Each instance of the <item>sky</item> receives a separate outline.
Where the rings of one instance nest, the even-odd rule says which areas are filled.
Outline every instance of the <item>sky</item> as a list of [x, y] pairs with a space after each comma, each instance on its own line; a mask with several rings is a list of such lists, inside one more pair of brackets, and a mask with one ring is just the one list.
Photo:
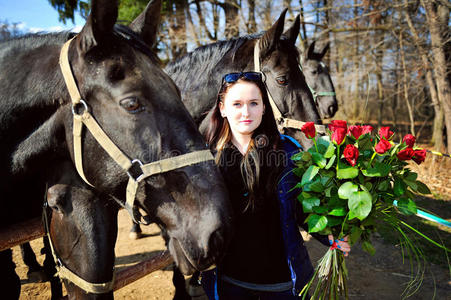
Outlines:
[[18, 27], [21, 31], [34, 33], [41, 31], [57, 31], [68, 30], [79, 31], [85, 22], [77, 12], [75, 15], [75, 24], [69, 20], [66, 25], [58, 20], [58, 12], [51, 6], [49, 1], [45, 0], [0, 0], [0, 23], [8, 22], [9, 24], [18, 23]]

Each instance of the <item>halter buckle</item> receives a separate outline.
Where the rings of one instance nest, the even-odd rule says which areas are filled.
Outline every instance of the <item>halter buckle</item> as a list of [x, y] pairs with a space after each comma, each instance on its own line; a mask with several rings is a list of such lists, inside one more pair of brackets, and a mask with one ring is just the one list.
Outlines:
[[[86, 112], [88, 111], [88, 107], [86, 103], [83, 99], [79, 99], [81, 100], [77, 103], [73, 103], [72, 107], [71, 107], [73, 115], [75, 116], [76, 115], [81, 116], [86, 110]], [[82, 107], [84, 109], [81, 109], [81, 105]]]
[[[127, 172], [127, 175], [132, 179], [138, 182], [140, 182], [144, 177], [144, 173], [143, 173], [141, 168], [143, 165], [143, 163], [138, 159], [133, 159], [131, 162], [132, 165], [130, 167]], [[134, 173], [138, 173], [139, 170], [140, 174], [131, 174]], [[133, 172], [130, 172], [131, 171]]]

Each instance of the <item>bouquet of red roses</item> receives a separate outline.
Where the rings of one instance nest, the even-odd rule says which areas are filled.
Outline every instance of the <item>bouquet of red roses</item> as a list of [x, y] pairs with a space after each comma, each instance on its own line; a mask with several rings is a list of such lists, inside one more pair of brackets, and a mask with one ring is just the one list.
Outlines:
[[[377, 134], [373, 134], [373, 129], [370, 125], [362, 126], [356, 125], [348, 127], [346, 121], [336, 120], [329, 125], [328, 135], [317, 137], [313, 122], [306, 123], [301, 129], [307, 137], [313, 140], [314, 146], [307, 151], [296, 154], [291, 158], [298, 167], [293, 171], [301, 178], [295, 188], [299, 189], [298, 199], [302, 205], [304, 212], [308, 214], [306, 221], [310, 233], [315, 232], [326, 235], [331, 234], [339, 238], [347, 236], [351, 245], [360, 242], [364, 250], [370, 253], [375, 251], [370, 240], [371, 234], [377, 230], [376, 220], [386, 221], [397, 230], [401, 230], [402, 221], [397, 217], [398, 213], [415, 214], [417, 209], [414, 200], [414, 193], [429, 194], [430, 191], [426, 185], [417, 180], [417, 175], [408, 168], [407, 160], [412, 160], [419, 164], [425, 160], [427, 150], [414, 148], [415, 137], [407, 133], [399, 144], [392, 141], [394, 133], [387, 127], [381, 127]], [[313, 294], [313, 300], [329, 295], [330, 299], [338, 298], [339, 292], [344, 292], [347, 299], [346, 279], [347, 272], [342, 254], [331, 247], [319, 263], [313, 279], [304, 289], [302, 293], [306, 294], [314, 280], [319, 279]]]

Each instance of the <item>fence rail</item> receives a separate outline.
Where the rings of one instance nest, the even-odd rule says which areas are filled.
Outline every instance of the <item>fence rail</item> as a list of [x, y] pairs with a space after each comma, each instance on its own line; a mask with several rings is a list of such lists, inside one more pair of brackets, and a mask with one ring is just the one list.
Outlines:
[[[149, 274], [153, 272], [164, 268], [171, 264], [173, 260], [169, 252], [165, 250], [154, 256], [135, 265], [118, 270], [115, 275], [114, 291], [115, 291]], [[0, 230], [0, 251], [8, 249], [43, 236], [45, 233], [41, 218], [37, 218], [28, 221], [12, 225]], [[67, 296], [62, 299], [68, 299]]]

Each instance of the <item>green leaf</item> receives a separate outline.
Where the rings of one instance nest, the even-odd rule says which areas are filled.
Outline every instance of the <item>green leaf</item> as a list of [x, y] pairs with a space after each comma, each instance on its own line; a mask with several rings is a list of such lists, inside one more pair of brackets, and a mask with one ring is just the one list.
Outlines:
[[308, 217], [308, 223], [309, 233], [318, 232], [326, 228], [327, 224], [327, 219], [325, 216], [321, 216], [314, 214], [313, 214]]
[[351, 194], [352, 193], [358, 191], [358, 186], [353, 183], [354, 182], [348, 181], [347, 181], [340, 186], [338, 190], [338, 194], [341, 199], [348, 199]]
[[325, 169], [327, 170], [332, 166], [335, 161], [336, 157], [336, 155], [333, 155], [329, 160], [329, 161], [326, 166]]
[[409, 198], [401, 198], [398, 202], [398, 204], [397, 205], [401, 212], [402, 212], [407, 215], [417, 214], [417, 207], [414, 201], [413, 201]]
[[334, 156], [336, 148], [333, 143], [329, 143], [329, 145], [325, 153], [324, 152], [324, 157], [327, 158], [332, 158], [330, 157]]
[[356, 167], [347, 166], [347, 165], [339, 163], [339, 168], [337, 171], [337, 178], [340, 179], [351, 179], [357, 177], [359, 173], [359, 169]]
[[371, 137], [367, 134], [358, 138], [358, 144], [359, 152], [369, 151], [372, 150], [373, 144], [371, 141]]
[[299, 152], [291, 156], [291, 160], [296, 161], [302, 160], [301, 159], [302, 157], [304, 152]]
[[389, 186], [390, 182], [387, 178], [387, 180], [385, 180], [380, 183], [379, 184], [377, 188], [380, 191], [387, 191], [390, 185]]
[[361, 234], [362, 236], [363, 230], [358, 227], [359, 226], [354, 226], [351, 228], [350, 241], [351, 245], [352, 245], [359, 241]]
[[362, 249], [366, 252], [372, 255], [376, 254], [375, 253], [375, 249], [371, 243], [367, 241], [364, 241], [362, 244]]
[[312, 191], [320, 193], [324, 191], [325, 188], [324, 187], [322, 183], [321, 184], [321, 179], [318, 179], [314, 181], [315, 182], [310, 183], [310, 188]]
[[311, 198], [304, 199], [302, 200], [303, 210], [306, 214], [307, 213], [313, 212], [313, 207], [319, 206], [320, 204], [320, 199], [315, 197]]
[[423, 183], [419, 181], [416, 181], [416, 183], [418, 187], [417, 191], [422, 194], [431, 194], [431, 192], [429, 188]]
[[331, 216], [327, 216], [327, 223], [328, 221], [327, 226], [329, 227], [333, 227], [339, 225], [341, 225], [343, 221], [342, 219], [344, 218], [339, 218]]
[[309, 182], [311, 182], [314, 177], [315, 177], [319, 170], [319, 167], [313, 165], [309, 167], [302, 177], [301, 184], [302, 186]]
[[365, 176], [370, 177], [384, 177], [388, 175], [390, 171], [391, 168], [390, 165], [378, 162], [375, 162], [375, 166], [366, 170], [362, 170], [362, 172]]
[[305, 152], [300, 152], [302, 153], [301, 158], [302, 161], [307, 162], [311, 160], [312, 158], [312, 156], [310, 152], [304, 151]]
[[304, 176], [305, 170], [306, 169], [300, 168], [295, 168], [293, 171], [293, 172], [297, 177], [302, 178], [303, 174]]
[[339, 216], [345, 216], [347, 213], [346, 209], [343, 207], [337, 207], [339, 208], [335, 208], [331, 210], [328, 214], [329, 215], [341, 217]]
[[316, 206], [312, 208], [315, 213], [322, 214], [326, 213], [328, 211], [327, 207], [323, 206]]
[[323, 168], [325, 167], [327, 162], [326, 158], [324, 158], [320, 153], [316, 153], [316, 152], [312, 154], [313, 162], [318, 166], [321, 168]]
[[413, 172], [409, 172], [407, 176], [404, 178], [409, 181], [413, 181], [413, 182], [417, 180], [417, 175], [418, 177], [417, 173]]
[[334, 186], [332, 186], [332, 187], [326, 190], [325, 189], [325, 193], [326, 197], [331, 197], [332, 195], [336, 195], [338, 191], [336, 187]]
[[350, 216], [358, 218], [359, 220], [363, 220], [364, 219], [368, 216], [371, 211], [372, 205], [372, 198], [371, 194], [365, 191], [359, 191], [351, 193], [351, 194], [348, 201], [348, 205], [350, 212]]
[[320, 154], [324, 154], [326, 152], [327, 148], [325, 145], [318, 144], [317, 146], [318, 150], [317, 152]]
[[394, 184], [394, 194], [399, 197], [400, 196], [402, 196], [406, 191], [407, 186], [406, 185], [401, 178], [396, 178]]
[[416, 192], [418, 189], [418, 187], [416, 181], [412, 181], [404, 179], [403, 182], [409, 186], [412, 190]]
[[330, 137], [326, 135], [322, 136], [323, 135], [318, 135], [317, 138], [317, 145], [324, 145], [327, 149], [329, 145], [330, 143], [331, 145], [331, 142]]

